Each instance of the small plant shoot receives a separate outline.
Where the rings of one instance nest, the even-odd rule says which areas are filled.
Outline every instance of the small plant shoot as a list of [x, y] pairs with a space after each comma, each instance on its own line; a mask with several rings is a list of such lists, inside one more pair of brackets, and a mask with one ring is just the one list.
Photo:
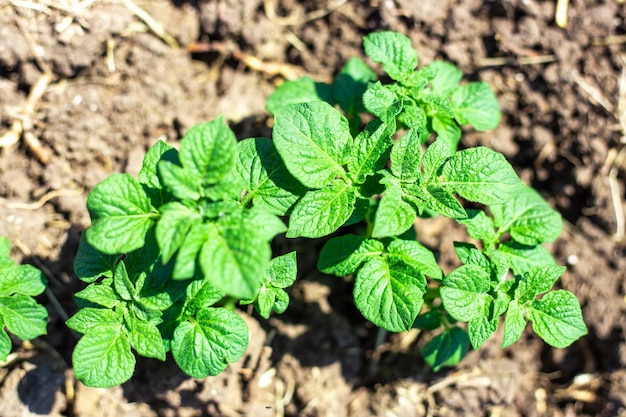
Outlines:
[[[537, 192], [524, 184], [502, 154], [484, 147], [457, 150], [463, 126], [484, 130], [496, 128], [501, 117], [497, 99], [488, 85], [480, 82], [462, 83], [462, 72], [453, 65], [439, 60], [421, 68], [409, 38], [394, 32], [377, 32], [364, 37], [364, 50], [377, 69], [356, 58], [347, 62], [332, 84], [317, 83], [308, 78], [283, 83], [267, 101], [267, 108], [274, 116], [272, 138], [248, 138], [238, 142], [222, 118], [192, 127], [182, 139], [179, 150], [159, 141], [147, 152], [138, 179], [126, 174], [112, 175], [94, 188], [86, 202], [93, 222], [81, 240], [74, 270], [88, 286], [76, 294], [80, 309], [66, 324], [83, 335], [73, 354], [76, 377], [91, 386], [106, 387], [121, 384], [132, 376], [137, 355], [164, 360], [169, 351], [182, 370], [196, 378], [218, 374], [244, 354], [248, 341], [247, 325], [235, 309], [236, 304], [253, 306], [263, 319], [286, 310], [290, 301], [287, 290], [298, 276], [296, 252], [273, 254], [270, 244], [278, 234], [291, 238], [327, 238], [319, 254], [318, 267], [322, 273], [354, 278], [354, 304], [366, 319], [386, 331], [401, 332], [415, 327], [435, 332], [422, 349], [425, 361], [435, 370], [457, 364], [471, 347], [477, 349], [504, 323], [503, 348], [518, 340], [529, 321], [534, 331], [550, 345], [565, 348], [587, 332], [577, 300], [569, 291], [552, 289], [564, 271], [541, 244], [555, 240], [561, 232], [562, 219]], [[418, 216], [447, 216], [465, 227], [474, 243], [454, 242], [459, 267], [445, 275], [432, 251], [415, 239], [414, 223]], [[383, 70], [385, 83], [378, 80], [378, 69]]]
[[12, 341], [6, 330], [22, 340], [30, 340], [42, 335], [46, 334], [46, 330], [48, 314], [46, 309], [33, 298], [43, 293], [46, 287], [46, 281], [41, 271], [30, 265], [17, 265], [10, 257], [10, 243], [8, 239], [0, 236], [0, 361], [6, 361], [12, 349]]

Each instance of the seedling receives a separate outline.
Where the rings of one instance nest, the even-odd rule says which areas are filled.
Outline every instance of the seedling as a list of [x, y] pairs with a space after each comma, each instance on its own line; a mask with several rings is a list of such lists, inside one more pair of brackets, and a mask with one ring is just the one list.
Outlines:
[[45, 291], [46, 282], [40, 270], [30, 265], [17, 265], [10, 258], [10, 241], [2, 236], [0, 240], [0, 361], [6, 361], [8, 356], [12, 349], [12, 341], [5, 329], [22, 340], [29, 340], [45, 334], [48, 315], [46, 309], [33, 298]]
[[[244, 321], [234, 310], [235, 303], [252, 304], [263, 318], [286, 310], [289, 300], [287, 289], [297, 277], [296, 254], [292, 252], [272, 258], [270, 243], [275, 236], [320, 238], [332, 235], [321, 250], [318, 266], [323, 273], [354, 277], [354, 303], [366, 319], [386, 330], [400, 333], [414, 327], [443, 330], [425, 345], [421, 353], [434, 369], [458, 363], [471, 346], [478, 349], [496, 329], [501, 316], [505, 316], [503, 347], [517, 341], [529, 320], [537, 334], [552, 346], [565, 347], [587, 333], [575, 295], [551, 288], [564, 271], [541, 244], [555, 239], [561, 231], [561, 218], [538, 193], [523, 184], [504, 156], [483, 146], [457, 151], [461, 125], [469, 124], [478, 129], [494, 128], [501, 115], [490, 87], [482, 83], [459, 84], [462, 75], [454, 65], [438, 62], [417, 70], [417, 56], [408, 39], [392, 31], [367, 35], [364, 49], [373, 62], [380, 63], [391, 82], [382, 84], [362, 61], [350, 61], [332, 85], [316, 84], [307, 79], [283, 86], [267, 103], [274, 116], [273, 139], [251, 138], [238, 142], [222, 118], [192, 128], [182, 140], [179, 151], [159, 141], [147, 153], [137, 180], [126, 174], [114, 174], [95, 187], [86, 202], [93, 222], [82, 238], [75, 266], [77, 275], [90, 285], [76, 295], [82, 307], [67, 323], [83, 335], [73, 354], [76, 377], [91, 386], [117, 386], [132, 376], [136, 354], [163, 360], [169, 350], [182, 370], [196, 378], [217, 374], [244, 353], [249, 335]], [[443, 215], [463, 224], [477, 244], [454, 242], [461, 266], [445, 276], [432, 251], [416, 240], [413, 226], [417, 216]], [[370, 121], [361, 127], [366, 110]], [[467, 322], [467, 331], [456, 323]], [[337, 103], [346, 115], [333, 107]]]

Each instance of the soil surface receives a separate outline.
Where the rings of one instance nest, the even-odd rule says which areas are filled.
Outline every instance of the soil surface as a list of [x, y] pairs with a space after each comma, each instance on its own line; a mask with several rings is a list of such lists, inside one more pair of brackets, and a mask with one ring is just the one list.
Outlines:
[[[50, 312], [49, 335], [19, 347], [11, 362], [0, 369], [0, 416], [8, 416], [269, 416], [626, 416], [626, 242], [624, 234], [626, 136], [626, 7], [616, 0], [578, 0], [569, 5], [567, 27], [555, 25], [556, 0], [373, 0], [369, 1], [219, 0], [190, 1], [96, 0], [5, 0], [0, 2], [0, 231], [15, 245], [14, 259], [41, 267], [50, 281], [49, 292], [40, 298]], [[196, 381], [178, 371], [173, 361], [139, 360], [135, 376], [121, 387], [94, 390], [74, 381], [70, 355], [77, 338], [62, 322], [76, 310], [72, 294], [83, 287], [71, 269], [80, 234], [90, 224], [85, 202], [90, 189], [113, 172], [137, 173], [146, 149], [160, 137], [175, 145], [190, 126], [223, 114], [239, 138], [269, 135], [272, 121], [264, 109], [265, 99], [282, 80], [307, 75], [320, 80], [330, 79], [350, 56], [363, 56], [361, 41], [365, 33], [386, 28], [407, 34], [418, 50], [421, 64], [442, 58], [457, 64], [470, 80], [485, 80], [495, 89], [503, 111], [503, 123], [493, 132], [465, 134], [464, 146], [487, 145], [504, 153], [524, 180], [538, 189], [566, 219], [565, 231], [549, 248], [568, 269], [560, 285], [578, 295], [590, 334], [566, 349], [552, 349], [528, 330], [517, 344], [501, 351], [499, 332], [477, 352], [470, 352], [458, 367], [433, 374], [417, 353], [428, 337], [416, 332], [383, 334], [361, 319], [351, 300], [350, 282], [316, 272], [317, 243], [297, 240], [301, 278], [291, 291], [292, 302], [286, 313], [266, 321], [244, 310], [252, 338], [246, 355], [220, 376]], [[421, 239], [439, 251], [444, 266], [452, 258], [450, 240], [463, 232], [449, 221], [431, 220], [417, 224]]]

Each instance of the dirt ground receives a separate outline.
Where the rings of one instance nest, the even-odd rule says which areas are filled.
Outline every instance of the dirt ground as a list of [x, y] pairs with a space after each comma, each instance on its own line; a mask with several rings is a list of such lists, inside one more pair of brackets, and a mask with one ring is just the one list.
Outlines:
[[[50, 311], [49, 335], [21, 346], [8, 365], [0, 368], [0, 417], [45, 415], [79, 417], [110, 416], [329, 416], [626, 416], [626, 240], [624, 235], [626, 127], [626, 6], [615, 0], [571, 0], [566, 29], [555, 25], [555, 0], [341, 0], [200, 0], [196, 1], [92, 0], [0, 0], [0, 235], [8, 236], [16, 247], [14, 258], [43, 268], [50, 281], [49, 292], [40, 299]], [[484, 144], [504, 153], [524, 180], [538, 189], [566, 218], [564, 234], [549, 248], [568, 269], [560, 285], [578, 295], [590, 334], [567, 349], [551, 349], [529, 331], [516, 345], [500, 350], [501, 333], [493, 337], [477, 352], [471, 352], [458, 367], [433, 374], [417, 353], [427, 338], [418, 333], [382, 334], [363, 320], [353, 306], [349, 282], [320, 274], [314, 267], [319, 247], [306, 240], [297, 240], [301, 279], [292, 290], [292, 303], [286, 313], [266, 321], [255, 315], [246, 316], [252, 337], [247, 354], [220, 376], [197, 381], [182, 374], [171, 361], [141, 360], [130, 382], [113, 389], [91, 389], [73, 381], [70, 352], [78, 339], [62, 322], [76, 310], [71, 294], [82, 288], [71, 268], [80, 233], [90, 224], [84, 202], [90, 189], [113, 172], [137, 173], [146, 149], [160, 137], [175, 144], [190, 126], [223, 114], [239, 138], [270, 135], [271, 120], [264, 109], [265, 99], [281, 80], [307, 75], [326, 81], [352, 56], [362, 56], [361, 39], [368, 32], [389, 28], [410, 36], [423, 64], [437, 58], [454, 61], [470, 79], [484, 80], [494, 87], [503, 110], [503, 123], [493, 132], [466, 134], [465, 146]], [[418, 223], [420, 237], [440, 252], [443, 264], [451, 260], [449, 239], [462, 232], [448, 221], [431, 220]]]

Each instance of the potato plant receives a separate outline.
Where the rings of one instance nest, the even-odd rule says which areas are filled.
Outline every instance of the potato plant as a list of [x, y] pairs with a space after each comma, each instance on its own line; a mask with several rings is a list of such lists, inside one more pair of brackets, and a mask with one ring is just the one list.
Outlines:
[[[350, 60], [332, 84], [320, 84], [308, 79], [286, 83], [268, 100], [267, 107], [274, 115], [272, 138], [249, 138], [238, 142], [222, 118], [195, 126], [182, 139], [179, 151], [159, 140], [147, 153], [137, 179], [127, 174], [114, 174], [92, 189], [87, 202], [92, 223], [83, 236], [75, 264], [76, 274], [89, 285], [76, 295], [81, 308], [66, 324], [83, 335], [72, 354], [77, 378], [89, 385], [104, 387], [120, 384], [132, 377], [136, 354], [164, 360], [169, 351], [182, 370], [196, 378], [217, 374], [244, 354], [248, 340], [247, 325], [234, 309], [237, 304], [252, 304], [262, 317], [284, 312], [290, 300], [286, 289], [297, 277], [297, 254], [273, 254], [270, 244], [277, 235], [315, 239], [329, 237], [320, 252], [318, 266], [322, 273], [354, 277], [354, 304], [365, 318], [386, 331], [399, 332], [415, 327], [438, 332], [422, 349], [425, 360], [435, 370], [458, 363], [471, 346], [477, 349], [491, 336], [504, 316], [504, 347], [517, 341], [529, 320], [536, 333], [552, 346], [565, 347], [587, 333], [578, 302], [571, 292], [551, 289], [566, 268], [557, 265], [542, 243], [556, 239], [561, 230], [561, 218], [536, 191], [523, 184], [503, 155], [484, 147], [457, 150], [463, 124], [479, 130], [495, 128], [501, 116], [493, 91], [484, 83], [460, 83], [463, 74], [454, 66], [440, 61], [418, 69], [417, 55], [407, 37], [393, 32], [377, 32], [364, 38], [365, 53], [386, 72], [382, 83], [361, 60]], [[465, 226], [474, 243], [454, 242], [460, 267], [445, 275], [431, 250], [417, 241], [413, 226], [417, 216], [446, 216]]]

